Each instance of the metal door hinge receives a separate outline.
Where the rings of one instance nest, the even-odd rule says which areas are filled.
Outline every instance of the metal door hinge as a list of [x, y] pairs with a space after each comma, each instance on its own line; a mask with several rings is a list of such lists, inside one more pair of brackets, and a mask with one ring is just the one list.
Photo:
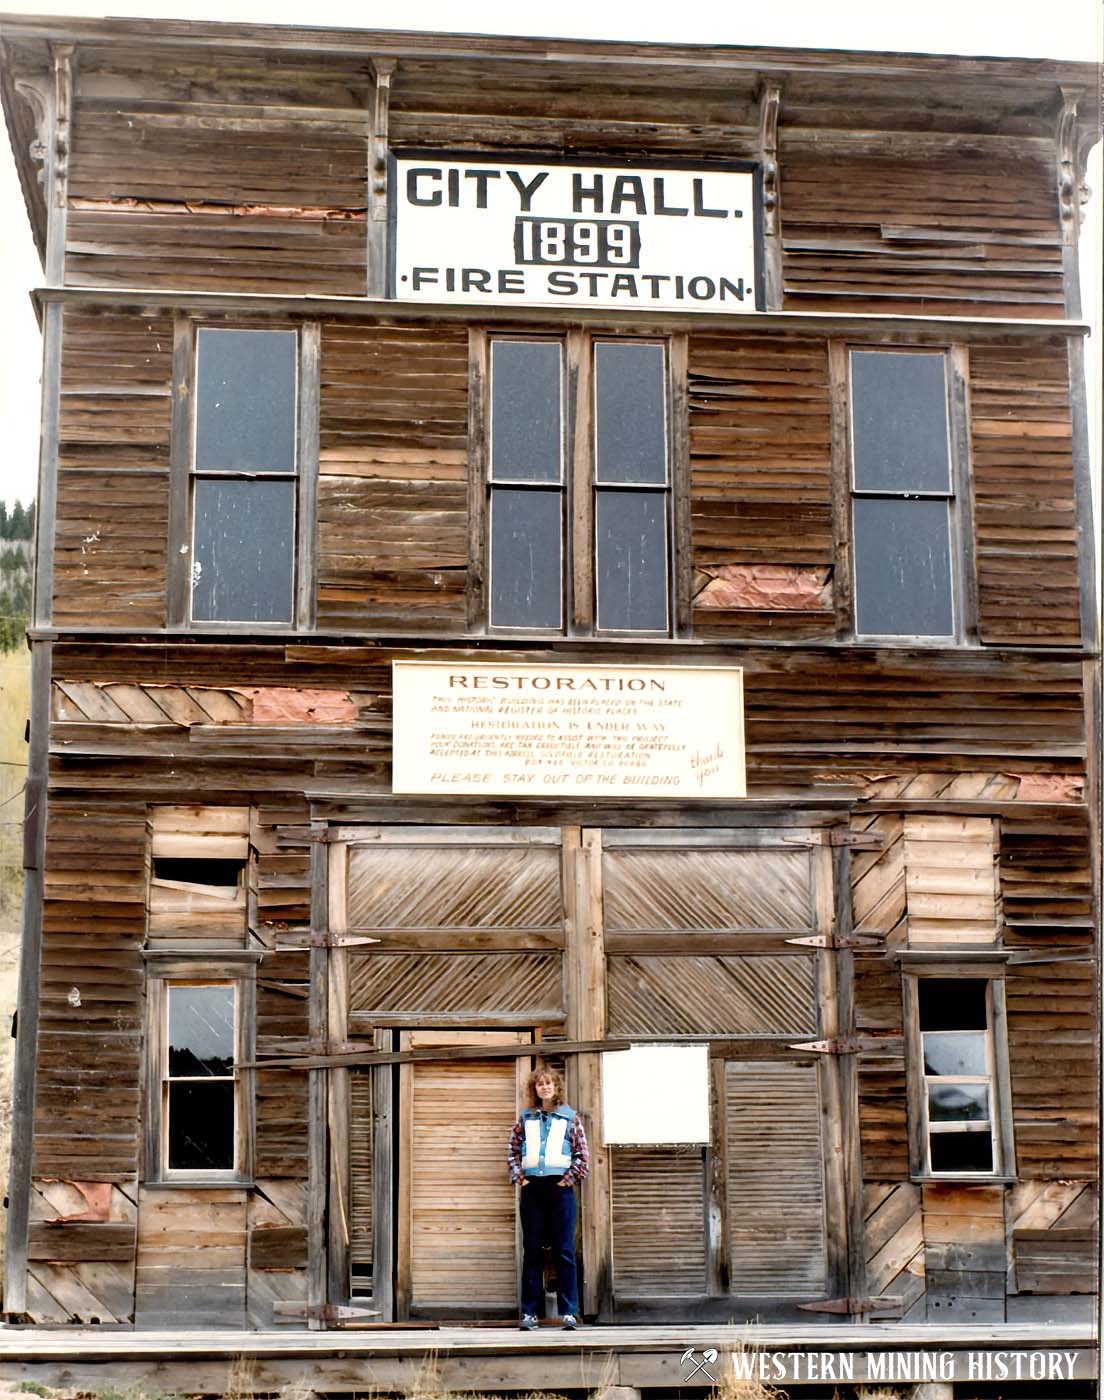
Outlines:
[[857, 948], [882, 947], [885, 935], [829, 934], [819, 934], [785, 939], [785, 943], [796, 946], [843, 950]]
[[851, 1036], [820, 1040], [788, 1045], [789, 1050], [803, 1051], [821, 1054], [853, 1054], [886, 1049], [889, 1041], [870, 1037]]
[[273, 1055], [274, 1064], [289, 1056], [330, 1056], [365, 1053], [374, 1053], [378, 1048], [373, 1042], [330, 1039], [288, 1039], [280, 1041], [277, 1051]]
[[868, 1315], [874, 1317], [881, 1316], [891, 1318], [900, 1316], [903, 1308], [903, 1298], [895, 1296], [887, 1296], [878, 1298], [863, 1298], [847, 1297], [797, 1305], [800, 1310], [840, 1315]]
[[301, 1302], [275, 1301], [273, 1305], [274, 1316], [297, 1318], [328, 1323], [337, 1323], [350, 1320], [380, 1318], [381, 1310], [349, 1305], [325, 1304], [310, 1304]]
[[280, 950], [302, 950], [314, 948], [332, 949], [377, 944], [381, 942], [379, 938], [357, 935], [339, 934], [328, 931], [296, 931], [276, 933], [276, 947]]

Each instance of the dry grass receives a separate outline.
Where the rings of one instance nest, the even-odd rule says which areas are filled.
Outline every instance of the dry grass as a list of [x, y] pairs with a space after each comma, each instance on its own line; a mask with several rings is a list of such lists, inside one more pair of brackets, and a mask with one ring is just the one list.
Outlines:
[[722, 1353], [719, 1359], [720, 1370], [713, 1396], [718, 1400], [785, 1400], [785, 1392], [762, 1380], [759, 1371], [759, 1349], [742, 1343]]

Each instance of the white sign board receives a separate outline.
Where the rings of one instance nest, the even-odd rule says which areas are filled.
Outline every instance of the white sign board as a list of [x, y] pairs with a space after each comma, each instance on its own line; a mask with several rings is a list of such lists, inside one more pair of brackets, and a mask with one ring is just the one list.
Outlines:
[[745, 796], [742, 671], [728, 667], [667, 667], [394, 661], [393, 666], [393, 791], [405, 793], [495, 794], [507, 796], [700, 799], [723, 800]]
[[708, 1047], [704, 1045], [633, 1045], [629, 1050], [602, 1054], [602, 1110], [603, 1142], [608, 1145], [703, 1144], [709, 1142], [709, 1096]]
[[757, 170], [747, 165], [694, 169], [671, 164], [582, 165], [528, 158], [471, 156], [460, 153], [407, 153], [392, 157], [392, 297], [405, 301], [535, 304], [626, 309], [743, 312], [759, 309], [757, 254], [760, 221]]

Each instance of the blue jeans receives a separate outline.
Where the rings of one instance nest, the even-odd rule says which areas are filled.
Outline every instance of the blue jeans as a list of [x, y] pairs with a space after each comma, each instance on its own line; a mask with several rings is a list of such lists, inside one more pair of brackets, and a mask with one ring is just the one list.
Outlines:
[[558, 1185], [561, 1174], [544, 1177], [530, 1177], [526, 1186], [519, 1188], [519, 1203], [523, 1243], [523, 1260], [521, 1290], [521, 1313], [540, 1316], [543, 1310], [543, 1247], [550, 1247], [556, 1271], [558, 1314], [578, 1316], [577, 1276], [575, 1255], [576, 1197], [574, 1186], [562, 1187]]

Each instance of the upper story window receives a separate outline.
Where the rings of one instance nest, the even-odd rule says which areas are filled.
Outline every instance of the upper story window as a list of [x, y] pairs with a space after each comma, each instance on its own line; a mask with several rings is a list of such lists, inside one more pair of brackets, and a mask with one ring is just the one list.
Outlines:
[[297, 380], [298, 336], [293, 330], [250, 330], [201, 327], [197, 332], [194, 404], [190, 618], [193, 622], [242, 623], [291, 623], [295, 614], [297, 471]]
[[580, 337], [570, 344], [560, 340], [493, 339], [490, 346], [489, 511], [489, 620], [491, 627], [531, 631], [667, 634], [671, 624], [671, 510], [667, 349], [661, 342]]
[[956, 602], [953, 516], [955, 499], [945, 354], [930, 352], [853, 350], [850, 354], [851, 460], [851, 516], [856, 634], [871, 637], [955, 638], [961, 632], [960, 603]]

